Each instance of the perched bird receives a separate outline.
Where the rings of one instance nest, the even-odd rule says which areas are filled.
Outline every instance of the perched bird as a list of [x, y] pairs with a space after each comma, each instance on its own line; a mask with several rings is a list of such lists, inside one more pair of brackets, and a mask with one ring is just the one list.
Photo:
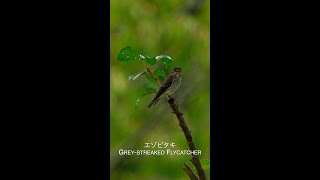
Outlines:
[[177, 67], [175, 67], [171, 73], [163, 83], [160, 87], [158, 91], [155, 96], [151, 102], [148, 106], [148, 109], [150, 109], [152, 105], [155, 105], [163, 96], [167, 96], [171, 97], [171, 96], [179, 87], [181, 83], [181, 68]]

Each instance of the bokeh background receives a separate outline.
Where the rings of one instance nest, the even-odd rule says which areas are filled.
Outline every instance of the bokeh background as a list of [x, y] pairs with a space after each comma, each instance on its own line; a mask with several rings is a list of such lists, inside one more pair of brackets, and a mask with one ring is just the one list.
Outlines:
[[141, 179], [164, 180], [179, 179], [184, 180], [189, 178], [182, 168], [185, 162], [197, 173], [188, 155], [172, 156], [165, 155], [161, 156], [119, 156], [118, 149], [129, 149], [133, 150], [144, 149], [145, 143], [164, 142], [172, 142], [176, 144], [175, 150], [187, 150], [188, 146], [186, 140], [175, 116], [171, 111], [170, 107], [165, 100], [160, 100], [155, 107], [148, 110], [147, 106], [154, 94], [145, 96], [140, 102], [139, 106], [135, 110], [135, 101], [142, 93], [144, 88], [151, 87], [158, 89], [156, 85], [150, 84], [145, 77], [141, 77], [134, 81], [128, 81], [128, 76], [143, 71], [144, 65], [140, 62], [122, 62], [117, 60], [118, 54], [123, 47], [130, 46], [141, 51], [150, 57], [154, 57], [158, 55], [169, 55], [173, 60], [168, 70], [169, 73], [176, 65], [182, 68], [182, 83], [178, 91], [173, 95], [180, 104], [180, 108], [191, 131], [196, 147], [202, 151], [202, 155], [199, 157], [205, 169], [206, 177], [210, 179], [210, 74], [210, 40], [210, 17], [209, 0], [139, 0], [135, 1], [127, 0], [111, 0], [110, 5], [110, 65], [111, 70], [110, 99], [110, 111], [111, 115], [110, 124], [110, 162], [111, 180], [132, 180]]

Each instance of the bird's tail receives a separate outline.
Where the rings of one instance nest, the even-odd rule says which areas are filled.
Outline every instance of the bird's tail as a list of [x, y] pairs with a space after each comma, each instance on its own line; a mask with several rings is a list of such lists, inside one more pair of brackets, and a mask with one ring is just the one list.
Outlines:
[[148, 106], [148, 109], [150, 109], [152, 105], [155, 105], [160, 99], [161, 98], [156, 98], [158, 99], [154, 98]]
[[155, 97], [150, 103], [148, 106], [148, 109], [150, 109], [153, 104], [154, 104], [157, 99]]

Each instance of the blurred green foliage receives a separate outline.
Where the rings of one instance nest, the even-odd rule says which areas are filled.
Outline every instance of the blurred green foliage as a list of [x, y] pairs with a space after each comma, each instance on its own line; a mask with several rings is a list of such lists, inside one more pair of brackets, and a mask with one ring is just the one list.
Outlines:
[[[136, 75], [144, 71], [145, 61], [118, 61], [118, 55], [121, 49], [128, 46], [134, 47], [136, 51], [150, 57], [155, 57], [159, 55], [169, 55], [173, 60], [165, 72], [167, 76], [172, 71], [173, 67], [178, 66], [182, 68], [182, 83], [178, 91], [173, 95], [180, 104], [180, 108], [191, 131], [196, 147], [203, 152], [199, 157], [203, 165], [208, 179], [210, 178], [210, 135], [210, 71], [209, 67], [210, 61], [210, 44], [209, 1], [205, 0], [196, 16], [185, 11], [186, 7], [190, 1], [174, 0], [141, 0], [137, 1], [123, 0], [110, 0], [110, 62], [111, 68], [110, 101], [110, 137], [111, 179], [118, 180], [153, 179], [157, 180], [176, 179], [189, 179], [183, 169], [183, 163], [187, 163], [194, 171], [189, 155], [171, 156], [167, 155], [161, 156], [139, 156], [135, 155], [129, 156], [120, 156], [117, 150], [122, 149], [140, 150], [144, 149], [145, 143], [164, 142], [172, 142], [176, 144], [175, 150], [187, 150], [188, 146], [186, 140], [177, 120], [166, 100], [161, 100], [148, 111], [147, 106], [152, 99], [154, 94], [148, 94], [141, 98], [137, 110], [135, 106], [136, 100], [143, 94], [146, 88], [158, 89], [157, 84], [149, 82], [143, 75], [133, 81], [128, 79], [130, 75]], [[158, 68], [166, 70], [165, 65], [158, 63], [154, 66], [149, 66], [153, 70]], [[165, 80], [162, 72], [158, 72], [161, 81]]]

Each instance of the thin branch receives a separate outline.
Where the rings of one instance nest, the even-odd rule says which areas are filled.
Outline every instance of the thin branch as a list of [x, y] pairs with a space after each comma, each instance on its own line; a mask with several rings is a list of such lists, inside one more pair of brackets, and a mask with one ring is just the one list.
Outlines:
[[[172, 98], [171, 98], [167, 100], [174, 114], [176, 114], [177, 117], [179, 121], [179, 125], [182, 129], [186, 138], [188, 145], [190, 150], [194, 151], [197, 150], [193, 141], [192, 137], [191, 132], [188, 127], [184, 119], [183, 114], [179, 109], [179, 106], [177, 102]], [[192, 164], [193, 163], [197, 170], [199, 177], [200, 180], [205, 180], [206, 178], [204, 171], [202, 167], [199, 159], [197, 155], [192, 155], [191, 160]], [[160, 84], [157, 79], [158, 78], [155, 78], [153, 74], [149, 68], [147, 68], [147, 70], [151, 75], [151, 76], [157, 83], [160, 88]]]
[[183, 168], [186, 172], [190, 178], [192, 180], [198, 180], [198, 179], [192, 171], [187, 164], [184, 163], [184, 168]]
[[159, 87], [160, 87], [160, 83], [159, 83], [157, 78], [155, 77], [154, 76], [150, 69], [148, 68], [146, 68], [149, 73], [150, 73], [152, 78], [156, 81]]
[[[172, 98], [168, 100], [168, 101], [171, 107], [171, 108], [176, 115], [179, 121], [179, 124], [182, 129], [187, 140], [188, 144], [190, 150], [195, 151], [196, 149], [195, 145], [192, 138], [191, 132], [188, 127], [184, 119], [183, 114], [179, 109], [177, 102], [173, 99]], [[191, 159], [192, 164], [193, 163], [197, 170], [199, 177], [200, 180], [205, 180], [206, 178], [204, 171], [202, 167], [199, 159], [197, 155], [193, 155]]]

